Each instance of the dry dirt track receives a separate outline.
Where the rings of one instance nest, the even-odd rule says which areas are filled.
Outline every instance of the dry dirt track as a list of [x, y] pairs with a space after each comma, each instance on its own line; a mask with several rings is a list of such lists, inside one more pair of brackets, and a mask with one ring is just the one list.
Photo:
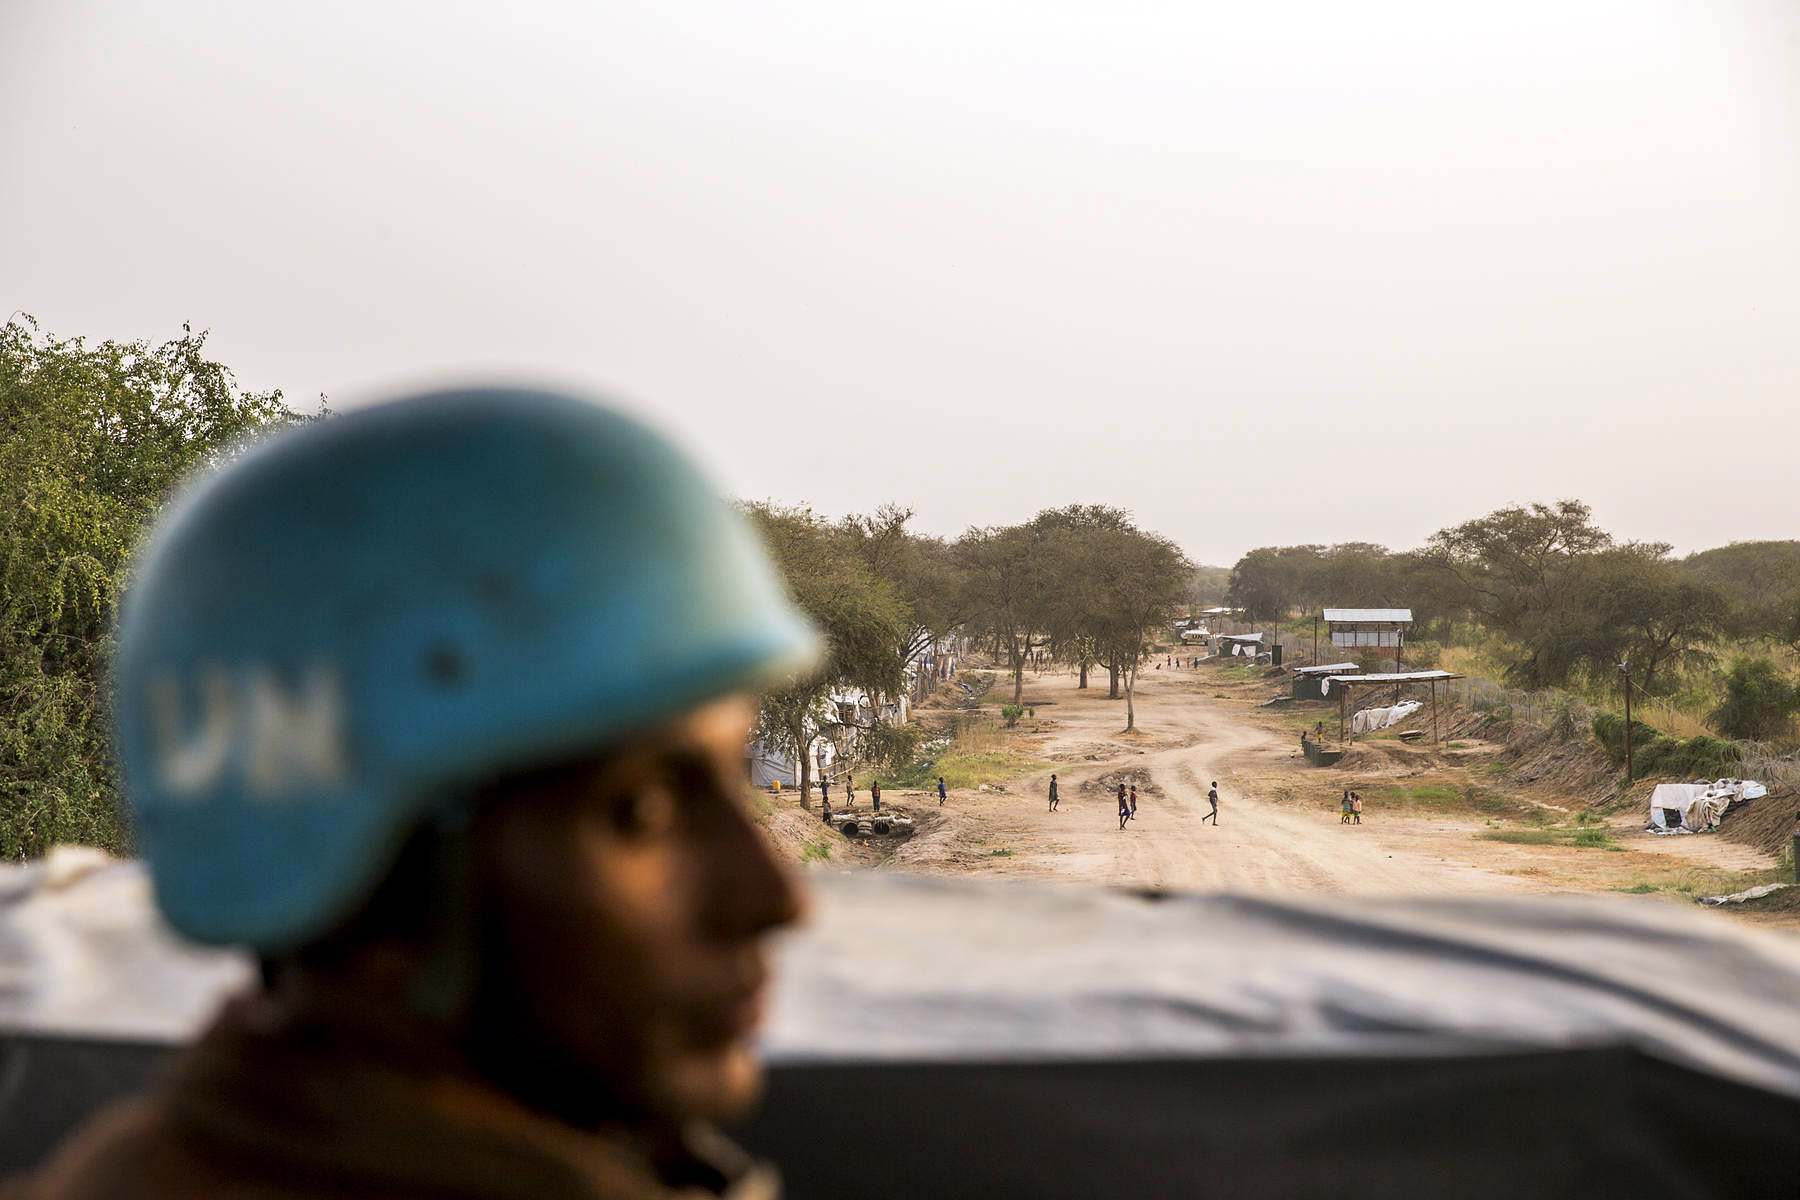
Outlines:
[[[1207, 670], [1148, 671], [1138, 686], [1138, 733], [1124, 738], [1125, 703], [1107, 700], [1104, 680], [1082, 693], [1068, 674], [1027, 675], [1025, 697], [1043, 719], [1038, 754], [1053, 764], [1060, 781], [1060, 812], [1045, 811], [1049, 769], [1006, 783], [1004, 791], [954, 794], [945, 810], [914, 799], [915, 810], [942, 817], [897, 851], [890, 864], [899, 870], [1033, 876], [1147, 887], [1250, 892], [1512, 892], [1549, 890], [1555, 880], [1497, 870], [1487, 847], [1509, 854], [1517, 849], [1474, 841], [1482, 821], [1465, 819], [1382, 819], [1367, 813], [1362, 825], [1346, 827], [1319, 805], [1332, 797], [1294, 794], [1294, 787], [1313, 787], [1296, 768], [1292, 746], [1243, 720], [1207, 690]], [[1120, 773], [1140, 783], [1140, 813], [1123, 831], [1118, 829], [1113, 784]], [[1220, 824], [1203, 823], [1208, 783], [1220, 783]], [[989, 698], [1009, 689], [1003, 678]]]

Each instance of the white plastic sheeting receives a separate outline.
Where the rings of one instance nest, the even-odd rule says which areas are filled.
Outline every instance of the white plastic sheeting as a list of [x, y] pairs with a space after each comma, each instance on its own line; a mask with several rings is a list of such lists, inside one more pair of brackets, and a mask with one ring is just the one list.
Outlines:
[[163, 923], [153, 907], [148, 878], [139, 863], [115, 860], [98, 850], [60, 846], [45, 860], [24, 866], [0, 866], [0, 1030], [165, 1041], [183, 1040], [196, 1032], [226, 992], [247, 983], [254, 970], [246, 957], [231, 952], [201, 948], [180, 940]]
[[1389, 707], [1370, 708], [1361, 710], [1352, 715], [1352, 733], [1357, 735], [1390, 727], [1424, 706], [1422, 702], [1409, 700]]
[[1767, 794], [1765, 786], [1758, 781], [1720, 779], [1710, 782], [1656, 785], [1650, 800], [1648, 829], [1652, 832], [1669, 833], [1707, 832], [1715, 829], [1731, 804], [1759, 798]]
[[767, 1048], [775, 1060], [1022, 1060], [1052, 1058], [1148, 1058], [1164, 1055], [1426, 1054], [1509, 1047], [1546, 1049], [1626, 1043], [1653, 1055], [1764, 1088], [1800, 1095], [1800, 938], [1729, 923], [1700, 908], [1606, 896], [1359, 897], [1338, 895], [1283, 898], [1126, 893], [1057, 885], [931, 879], [884, 873], [815, 876], [818, 920], [783, 945]]
[[[781, 941], [766, 1049], [775, 1062], [1127, 1060], [1170, 1055], [1412, 1055], [1623, 1044], [1722, 1077], [1800, 1097], [1800, 938], [1727, 923], [1701, 910], [1613, 897], [1298, 897], [1205, 896], [874, 874], [808, 875], [817, 900], [811, 924]], [[24, 867], [0, 867], [0, 1030], [176, 1041], [189, 1037], [221, 999], [251, 976], [251, 964], [235, 953], [194, 949], [171, 936], [154, 915], [142, 866], [88, 853]]]

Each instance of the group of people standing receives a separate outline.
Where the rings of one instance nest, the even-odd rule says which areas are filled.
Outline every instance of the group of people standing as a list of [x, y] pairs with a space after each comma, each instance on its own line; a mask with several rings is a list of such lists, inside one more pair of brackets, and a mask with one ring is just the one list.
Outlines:
[[[831, 780], [829, 775], [821, 775], [820, 782], [822, 822], [830, 824], [833, 816], [829, 795]], [[845, 812], [854, 809], [854, 773], [846, 772], [844, 776], [845, 802]], [[879, 779], [871, 782], [869, 790], [873, 812], [879, 815], [882, 805], [882, 794]], [[936, 786], [939, 806], [943, 805], [947, 799], [947, 787], [944, 777], [937, 777]]]
[[1359, 794], [1347, 789], [1343, 793], [1341, 804], [1341, 824], [1360, 824], [1363, 805]]
[[[1120, 782], [1117, 788], [1119, 827], [1122, 831], [1129, 821], [1135, 818], [1138, 805], [1137, 785]], [[1201, 819], [1203, 824], [1209, 818], [1217, 827], [1219, 803], [1217, 781], [1213, 781], [1208, 793], [1209, 813]], [[1048, 787], [1048, 812], [1058, 812], [1060, 802], [1058, 776], [1052, 772]]]

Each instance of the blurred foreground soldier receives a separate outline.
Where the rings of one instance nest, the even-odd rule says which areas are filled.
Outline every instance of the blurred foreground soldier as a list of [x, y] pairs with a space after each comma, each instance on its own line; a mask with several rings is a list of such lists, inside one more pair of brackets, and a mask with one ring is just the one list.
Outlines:
[[769, 1197], [777, 1192], [770, 1169], [751, 1164], [708, 1124], [746, 1110], [761, 1084], [751, 1045], [766, 977], [762, 935], [797, 918], [801, 899], [740, 808], [749, 708], [741, 690], [806, 663], [814, 647], [748, 530], [675, 450], [631, 420], [577, 400], [542, 393], [471, 391], [408, 400], [320, 421], [253, 450], [190, 492], [157, 528], [122, 613], [115, 683], [119, 744], [139, 836], [167, 920], [194, 940], [247, 946], [263, 961], [263, 987], [233, 1000], [155, 1092], [109, 1111], [74, 1136], [18, 1195], [49, 1200], [95, 1197]]

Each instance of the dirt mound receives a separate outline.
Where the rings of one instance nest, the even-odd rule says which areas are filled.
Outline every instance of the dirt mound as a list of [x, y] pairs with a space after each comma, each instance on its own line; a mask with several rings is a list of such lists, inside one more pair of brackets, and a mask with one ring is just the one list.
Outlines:
[[1719, 830], [1721, 836], [1778, 855], [1800, 826], [1800, 793], [1790, 789], [1772, 789], [1767, 796], [1728, 809], [1721, 822]]
[[1163, 789], [1154, 782], [1146, 768], [1132, 766], [1116, 770], [1085, 781], [1080, 785], [1083, 791], [1116, 795], [1119, 785], [1123, 784], [1128, 788], [1135, 785], [1141, 796], [1160, 797], [1164, 795]]

